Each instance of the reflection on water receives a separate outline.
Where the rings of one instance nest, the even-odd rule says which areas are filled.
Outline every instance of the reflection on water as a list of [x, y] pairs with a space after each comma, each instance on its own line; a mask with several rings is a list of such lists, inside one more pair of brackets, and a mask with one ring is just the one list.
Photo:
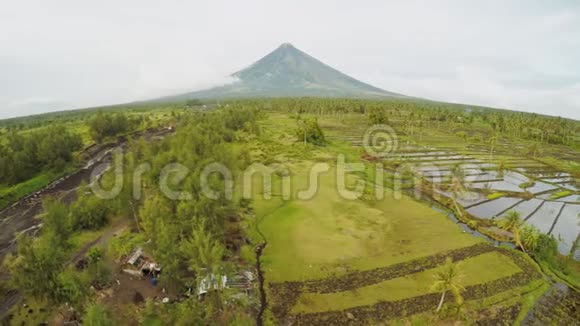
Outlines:
[[511, 207], [522, 201], [522, 198], [503, 197], [498, 199], [472, 207], [466, 211], [476, 217], [484, 219], [488, 219], [493, 218]]
[[530, 224], [535, 226], [540, 232], [544, 233], [548, 233], [553, 225], [557, 216], [562, 208], [564, 204], [560, 202], [550, 202], [546, 201], [538, 211], [529, 218], [526, 222]]
[[560, 252], [567, 254], [572, 248], [574, 242], [580, 232], [580, 220], [579, 216], [580, 212], [580, 205], [576, 205], [566, 204], [555, 225], [551, 233], [555, 238], [559, 240], [559, 246]]
[[519, 204], [511, 209], [509, 210], [511, 211], [515, 211], [519, 213], [522, 219], [527, 219], [544, 201], [536, 198], [525, 201], [524, 201]]

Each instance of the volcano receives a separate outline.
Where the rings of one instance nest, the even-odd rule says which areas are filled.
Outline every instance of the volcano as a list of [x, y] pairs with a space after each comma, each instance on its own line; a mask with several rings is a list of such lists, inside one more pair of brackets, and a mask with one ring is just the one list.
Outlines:
[[284, 43], [272, 52], [248, 67], [232, 74], [234, 82], [225, 85], [204, 90], [166, 97], [159, 99], [165, 101], [176, 101], [192, 99], [248, 98], [269, 97], [325, 97], [366, 98], [403, 97], [403, 95], [390, 92], [362, 82], [339, 71], [327, 65], [293, 46], [289, 43]]

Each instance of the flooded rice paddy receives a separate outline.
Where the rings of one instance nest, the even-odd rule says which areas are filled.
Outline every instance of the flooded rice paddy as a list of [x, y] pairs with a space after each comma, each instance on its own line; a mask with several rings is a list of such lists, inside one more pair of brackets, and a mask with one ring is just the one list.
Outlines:
[[[455, 195], [458, 204], [465, 208], [468, 213], [477, 218], [484, 219], [493, 219], [500, 218], [510, 211], [517, 211], [525, 222], [536, 227], [541, 232], [552, 235], [557, 239], [561, 253], [568, 254], [572, 249], [580, 231], [580, 188], [573, 177], [569, 173], [558, 171], [542, 163], [533, 160], [514, 157], [505, 160], [507, 167], [501, 170], [498, 165], [489, 161], [489, 153], [473, 153], [469, 155], [462, 155], [448, 151], [429, 151], [419, 147], [415, 153], [408, 146], [405, 152], [395, 154], [397, 162], [413, 165], [416, 172], [435, 184], [445, 185], [450, 183], [456, 166], [461, 167], [463, 183], [471, 196]], [[453, 197], [453, 192], [441, 190], [437, 192], [449, 198]], [[501, 193], [500, 198], [492, 199], [485, 194]], [[576, 259], [580, 259], [580, 249], [575, 253]], [[562, 196], [559, 192], [571, 192]]]
[[[448, 198], [455, 197], [458, 204], [474, 217], [481, 219], [498, 219], [510, 211], [517, 211], [525, 222], [538, 228], [541, 232], [553, 235], [558, 241], [561, 254], [569, 254], [577, 240], [580, 229], [580, 187], [578, 181], [572, 175], [530, 158], [506, 155], [497, 157], [489, 151], [489, 147], [470, 144], [460, 153], [454, 150], [414, 145], [409, 143], [400, 145], [397, 151], [384, 160], [393, 171], [403, 167], [410, 167], [415, 174], [426, 179], [436, 186], [436, 192]], [[447, 186], [451, 184], [454, 171], [459, 167], [462, 172], [461, 179], [468, 194], [454, 194]], [[330, 134], [330, 139], [346, 140], [357, 146], [362, 146], [362, 138], [356, 138], [356, 131], [346, 130], [336, 134]], [[580, 250], [576, 250], [575, 258], [580, 260]], [[503, 162], [501, 169], [498, 162]]]

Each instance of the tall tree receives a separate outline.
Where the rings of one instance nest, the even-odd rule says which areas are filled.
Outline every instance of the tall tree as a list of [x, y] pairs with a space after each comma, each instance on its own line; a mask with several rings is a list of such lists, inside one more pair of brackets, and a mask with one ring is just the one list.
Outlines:
[[521, 240], [521, 229], [523, 221], [519, 212], [513, 210], [508, 212], [505, 216], [497, 221], [497, 225], [504, 230], [512, 233], [514, 241], [523, 251], [527, 253], [524, 245]]
[[193, 227], [191, 238], [182, 243], [182, 251], [188, 262], [189, 269], [199, 273], [208, 275], [218, 273], [220, 273], [223, 265], [222, 260], [225, 253], [225, 248], [213, 233], [208, 231], [204, 223], [199, 223]]
[[461, 284], [461, 280], [463, 276], [460, 272], [461, 268], [460, 264], [453, 263], [452, 259], [449, 256], [444, 264], [437, 273], [435, 281], [432, 286], [432, 290], [437, 291], [441, 293], [441, 298], [437, 307], [436, 311], [440, 311], [444, 302], [446, 293], [451, 292], [454, 296], [457, 304], [462, 304], [463, 300], [461, 293], [464, 289]]
[[459, 206], [457, 202], [458, 197], [462, 196], [466, 193], [465, 180], [465, 172], [460, 164], [454, 165], [448, 178], [449, 184], [449, 188], [451, 192], [452, 196], [452, 201], [456, 212], [461, 216], [463, 215], [462, 211]]

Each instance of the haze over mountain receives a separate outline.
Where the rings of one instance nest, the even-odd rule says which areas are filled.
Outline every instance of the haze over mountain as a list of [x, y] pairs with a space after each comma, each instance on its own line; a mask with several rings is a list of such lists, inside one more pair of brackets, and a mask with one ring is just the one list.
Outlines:
[[289, 43], [284, 43], [272, 52], [248, 67], [232, 74], [233, 82], [229, 84], [204, 90], [190, 92], [183, 94], [161, 98], [153, 101], [174, 101], [192, 99], [230, 98], [265, 97], [298, 97], [302, 96], [321, 97], [349, 97], [370, 98], [393, 97], [404, 97], [404, 95], [393, 93], [362, 82], [339, 71], [327, 65], [315, 58], [301, 51]]

